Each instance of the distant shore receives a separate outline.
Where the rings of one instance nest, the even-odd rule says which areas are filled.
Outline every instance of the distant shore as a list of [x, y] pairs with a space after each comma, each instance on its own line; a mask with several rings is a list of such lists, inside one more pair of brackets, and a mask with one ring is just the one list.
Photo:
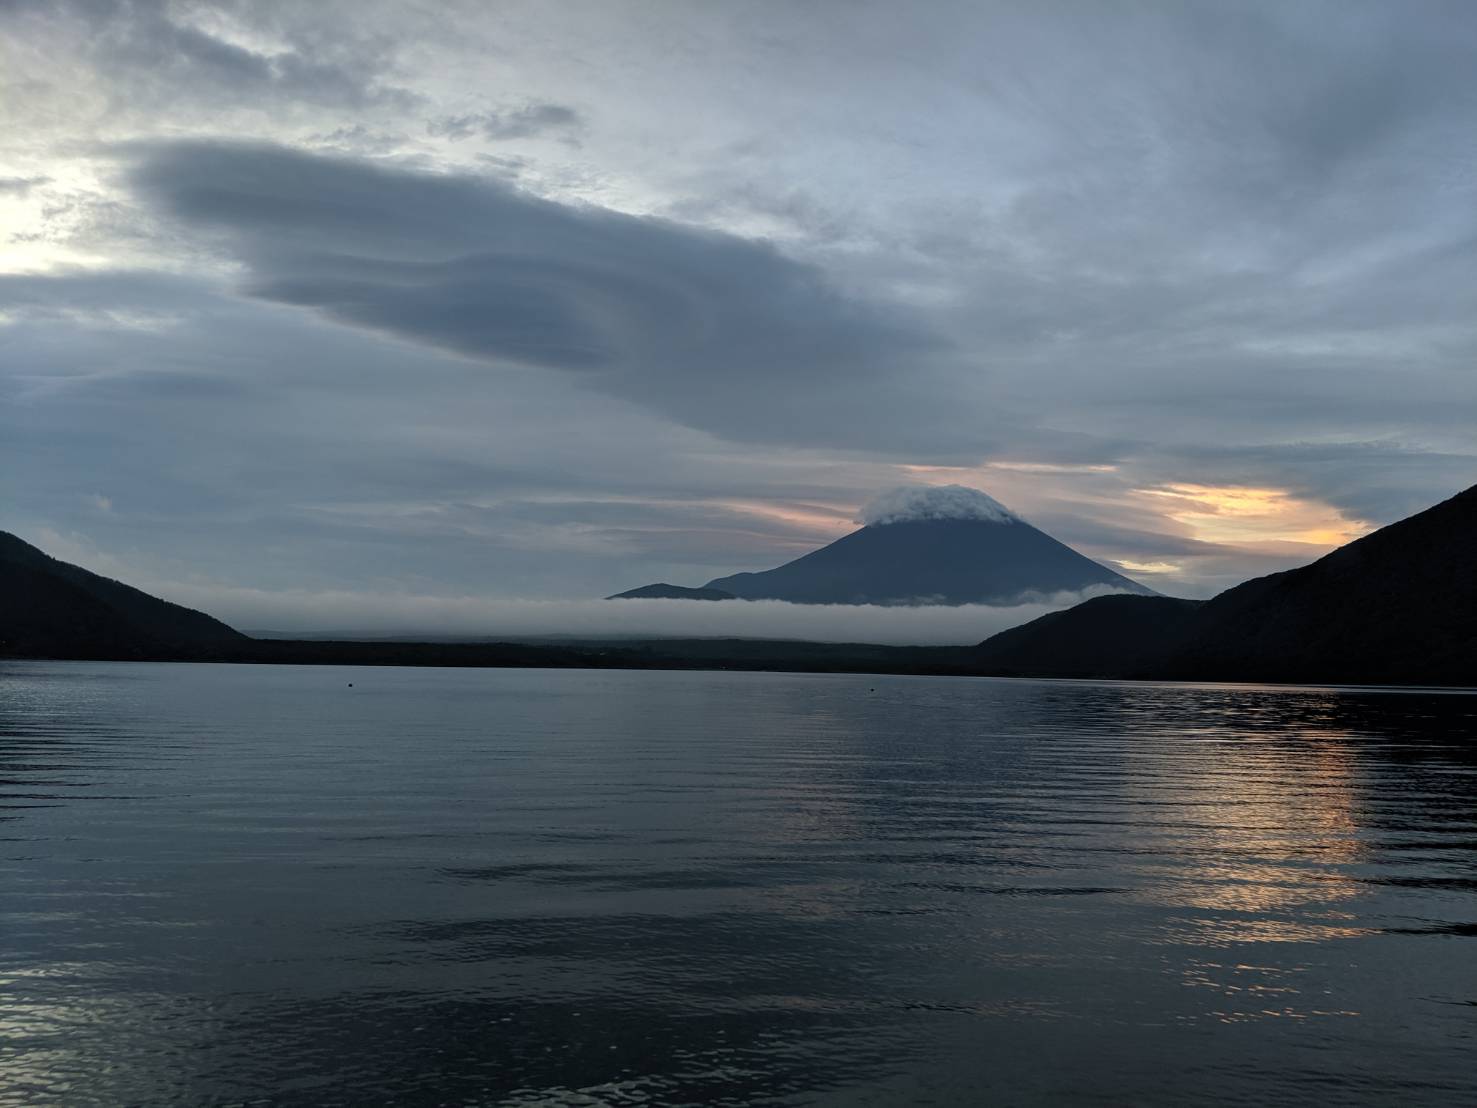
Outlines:
[[1180, 674], [1038, 672], [980, 664], [977, 647], [893, 646], [874, 644], [735, 639], [591, 640], [560, 646], [514, 642], [425, 642], [262, 639], [227, 648], [194, 651], [80, 652], [65, 654], [23, 655], [0, 652], [0, 661], [104, 661], [442, 668], [533, 668], [611, 670], [724, 671], [981, 677], [1038, 680], [1140, 681], [1193, 684], [1206, 683], [1435, 689], [1477, 693], [1477, 687], [1337, 675]]
[[2, 659], [187, 662], [254, 664], [341, 665], [470, 668], [560, 668], [702, 670], [720, 669], [791, 672], [842, 672], [953, 675], [984, 675], [971, 660], [971, 647], [903, 647], [869, 644], [836, 644], [780, 640], [702, 639], [587, 641], [558, 646], [512, 642], [425, 642], [262, 639], [192, 650], [80, 651], [39, 655], [0, 654]]

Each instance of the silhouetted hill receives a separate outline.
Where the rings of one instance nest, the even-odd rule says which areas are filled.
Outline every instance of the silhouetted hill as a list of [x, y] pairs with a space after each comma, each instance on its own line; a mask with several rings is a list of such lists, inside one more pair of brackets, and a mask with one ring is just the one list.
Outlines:
[[10, 533], [0, 532], [0, 654], [9, 656], [141, 658], [196, 654], [248, 641], [246, 637], [208, 615], [151, 596], [132, 587], [53, 558]]
[[1150, 598], [1116, 597], [1094, 600], [989, 638], [977, 650], [983, 672], [1052, 676], [1071, 675], [1326, 683], [1477, 685], [1477, 491], [1476, 486], [1425, 511], [1352, 542], [1309, 565], [1249, 581], [1195, 607], [1173, 610]]
[[1050, 594], [1099, 587], [1150, 595], [1153, 591], [1091, 560], [1020, 519], [1012, 517], [1005, 520], [967, 519], [920, 519], [866, 526], [794, 561], [768, 571], [733, 575], [709, 581], [707, 588], [723, 590], [745, 599], [776, 599], [809, 604], [993, 604], [1015, 601], [1030, 594]]
[[1477, 485], [1433, 507], [1365, 536], [1304, 567], [1248, 581], [1207, 602], [1160, 669], [1167, 676], [1311, 682], [1477, 684], [1477, 490]]
[[1150, 597], [1119, 594], [1094, 598], [1067, 610], [1052, 613], [997, 634], [979, 645], [975, 655], [981, 668], [990, 673], [1058, 677], [1125, 676], [1139, 672], [1157, 660], [1164, 643], [1179, 639], [1204, 602], [1158, 596]]
[[715, 601], [736, 599], [733, 593], [713, 588], [692, 588], [673, 585], [666, 583], [656, 583], [612, 595], [605, 599], [689, 599]]

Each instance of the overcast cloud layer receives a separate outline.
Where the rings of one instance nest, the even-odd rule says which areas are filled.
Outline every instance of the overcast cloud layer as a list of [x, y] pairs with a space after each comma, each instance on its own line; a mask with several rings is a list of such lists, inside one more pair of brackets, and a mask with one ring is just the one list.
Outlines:
[[1477, 167], [1469, 136], [1477, 110], [1477, 12], [1464, 3], [661, 4], [183, 3], [9, 0], [0, 13], [0, 522], [43, 547], [258, 625], [308, 595], [376, 596], [443, 615], [454, 603], [591, 598], [659, 579], [687, 584], [778, 564], [846, 532], [877, 492], [903, 485], [978, 487], [1046, 531], [1164, 592], [1205, 596], [1248, 576], [1296, 564], [1477, 481]]

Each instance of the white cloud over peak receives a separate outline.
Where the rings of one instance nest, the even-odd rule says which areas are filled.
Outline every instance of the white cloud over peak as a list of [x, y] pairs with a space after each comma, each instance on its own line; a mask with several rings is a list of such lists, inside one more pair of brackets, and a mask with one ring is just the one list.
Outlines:
[[879, 494], [863, 508], [857, 522], [870, 526], [925, 520], [979, 520], [1004, 523], [1020, 520], [1018, 516], [992, 497], [978, 489], [957, 484], [934, 486], [901, 486]]

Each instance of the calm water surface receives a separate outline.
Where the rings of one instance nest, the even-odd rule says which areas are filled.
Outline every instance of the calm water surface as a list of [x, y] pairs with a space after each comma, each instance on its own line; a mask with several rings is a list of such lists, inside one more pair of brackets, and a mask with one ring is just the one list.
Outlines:
[[371, 1104], [1477, 1104], [1477, 696], [843, 676], [7, 663], [0, 674], [0, 1105]]

